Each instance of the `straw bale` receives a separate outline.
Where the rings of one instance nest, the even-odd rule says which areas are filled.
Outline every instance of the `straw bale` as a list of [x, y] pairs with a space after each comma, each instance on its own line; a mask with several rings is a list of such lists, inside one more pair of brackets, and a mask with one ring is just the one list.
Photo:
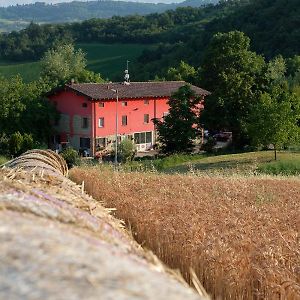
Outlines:
[[[66, 173], [63, 163], [56, 160], [60, 165], [57, 170], [52, 162], [49, 168], [52, 172], [43, 171], [45, 159], [40, 159], [40, 151], [37, 156], [42, 163], [35, 170], [33, 163], [27, 170], [19, 169], [20, 164], [24, 168], [24, 161], [16, 160], [10, 165], [15, 169], [7, 168], [0, 170], [0, 293], [0, 299], [31, 299], [125, 299], [183, 299], [190, 300], [203, 299], [185, 284], [181, 280], [175, 273], [169, 270], [150, 252], [146, 252], [133, 240], [120, 221], [112, 217], [108, 210], [89, 196], [82, 192], [82, 188], [61, 175]], [[26, 157], [33, 162], [32, 153]]]

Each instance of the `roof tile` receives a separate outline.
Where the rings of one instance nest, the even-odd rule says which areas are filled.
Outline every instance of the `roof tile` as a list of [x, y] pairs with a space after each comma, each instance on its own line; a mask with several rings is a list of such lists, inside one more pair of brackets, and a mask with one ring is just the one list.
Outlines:
[[[72, 84], [66, 85], [66, 88], [70, 89], [83, 95], [87, 96], [92, 99], [97, 100], [101, 100], [116, 99], [116, 92], [111, 90], [118, 90], [119, 97], [120, 99], [131, 98], [158, 97], [169, 97], [176, 91], [181, 87], [187, 84], [186, 82], [182, 81], [163, 81], [161, 82], [131, 82], [130, 84], [118, 83], [103, 83], [99, 84], [93, 83], [76, 84]], [[191, 85], [192, 90], [194, 90], [197, 95], [205, 96], [211, 93], [201, 88]]]

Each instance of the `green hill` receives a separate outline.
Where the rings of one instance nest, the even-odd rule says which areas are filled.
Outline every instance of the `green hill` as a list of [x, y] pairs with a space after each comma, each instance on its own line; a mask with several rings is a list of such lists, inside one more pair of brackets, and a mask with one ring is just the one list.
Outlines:
[[[123, 72], [126, 66], [126, 61], [129, 60], [133, 66], [137, 57], [140, 56], [144, 49], [150, 49], [154, 46], [149, 45], [133, 44], [109, 44], [93, 43], [87, 44], [77, 44], [76, 47], [83, 49], [83, 51], [87, 53], [88, 69], [100, 73], [105, 78], [112, 80], [116, 80], [120, 81], [123, 80]], [[37, 79], [40, 71], [40, 66], [39, 62], [30, 62], [16, 63], [5, 61], [0, 61], [0, 74], [6, 77], [10, 77], [17, 74], [21, 75], [23, 79], [27, 82]], [[131, 74], [133, 80], [135, 74]]]
[[4, 7], [0, 7], [0, 19], [4, 20], [0, 24], [0, 31], [5, 31], [7, 32], [24, 28], [32, 21], [39, 23], [61, 23], [81, 21], [93, 18], [110, 18], [113, 16], [142, 15], [153, 13], [159, 13], [182, 6], [200, 6], [205, 4], [218, 2], [218, 0], [189, 0], [185, 3], [172, 3], [168, 4], [160, 3], [148, 3], [124, 1], [107, 1], [93, 1], [83, 2], [79, 1], [65, 2], [53, 4], [49, 4], [42, 2], [37, 2], [33, 4], [27, 4]]

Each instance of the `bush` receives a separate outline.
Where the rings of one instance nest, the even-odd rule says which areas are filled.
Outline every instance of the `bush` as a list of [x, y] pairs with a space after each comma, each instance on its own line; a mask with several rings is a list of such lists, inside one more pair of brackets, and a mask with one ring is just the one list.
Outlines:
[[79, 164], [80, 160], [78, 152], [74, 149], [72, 148], [68, 148], [61, 152], [61, 155], [65, 160], [69, 168], [73, 167], [74, 166]]
[[8, 149], [10, 155], [15, 157], [29, 150], [34, 148], [34, 142], [32, 136], [29, 134], [25, 134], [23, 135], [19, 132], [15, 132], [15, 133], [11, 135], [9, 139], [7, 139], [7, 143]]
[[134, 143], [130, 140], [129, 139], [125, 139], [120, 143], [119, 147], [119, 151], [118, 156], [120, 161], [124, 163], [132, 160], [136, 152]]
[[284, 175], [288, 176], [295, 175], [300, 175], [300, 160], [294, 159], [296, 160], [284, 160], [274, 161], [269, 163], [265, 163], [259, 166], [258, 168], [258, 172], [266, 174], [275, 175]]
[[203, 143], [202, 149], [208, 153], [212, 153], [214, 152], [214, 148], [216, 145], [216, 141], [213, 137], [209, 137], [206, 143], [204, 145]]

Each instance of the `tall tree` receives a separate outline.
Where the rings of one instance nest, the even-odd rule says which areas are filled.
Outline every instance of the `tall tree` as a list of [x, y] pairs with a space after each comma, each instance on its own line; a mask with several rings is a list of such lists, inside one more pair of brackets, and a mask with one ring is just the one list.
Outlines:
[[275, 157], [275, 161], [277, 158], [277, 150], [281, 147], [294, 143], [300, 138], [300, 129], [299, 125], [300, 115], [300, 97], [298, 97], [279, 85], [274, 87], [270, 93], [263, 93], [260, 97], [258, 102], [253, 106], [245, 127], [251, 139], [252, 144], [256, 146], [262, 145], [266, 147], [273, 145]]
[[233, 146], [240, 147], [246, 143], [246, 136], [242, 124], [249, 114], [252, 104], [256, 101], [259, 96], [262, 77], [265, 67], [265, 63], [263, 58], [250, 50], [250, 40], [243, 32], [234, 31], [227, 33], [217, 33], [212, 39], [206, 51], [201, 73], [202, 83], [204, 87], [212, 92], [212, 95], [206, 100], [205, 109], [201, 117], [201, 121], [209, 129], [233, 131]]
[[45, 55], [41, 60], [41, 66], [42, 70], [41, 75], [45, 80], [49, 82], [54, 86], [65, 83], [73, 78], [77, 82], [104, 82], [100, 75], [87, 70], [86, 69], [87, 62], [85, 57], [85, 53], [80, 49], [76, 51], [72, 44], [67, 44], [65, 45], [61, 45], [54, 49], [47, 51]]
[[170, 154], [171, 153], [188, 153], [192, 151], [194, 147], [193, 141], [197, 137], [198, 129], [195, 125], [197, 123], [198, 111], [198, 106], [201, 100], [190, 87], [191, 86], [187, 85], [182, 87], [172, 95], [168, 103], [170, 107], [168, 115], [162, 120], [153, 120], [156, 126], [159, 134], [159, 141], [162, 146], [162, 152]]

